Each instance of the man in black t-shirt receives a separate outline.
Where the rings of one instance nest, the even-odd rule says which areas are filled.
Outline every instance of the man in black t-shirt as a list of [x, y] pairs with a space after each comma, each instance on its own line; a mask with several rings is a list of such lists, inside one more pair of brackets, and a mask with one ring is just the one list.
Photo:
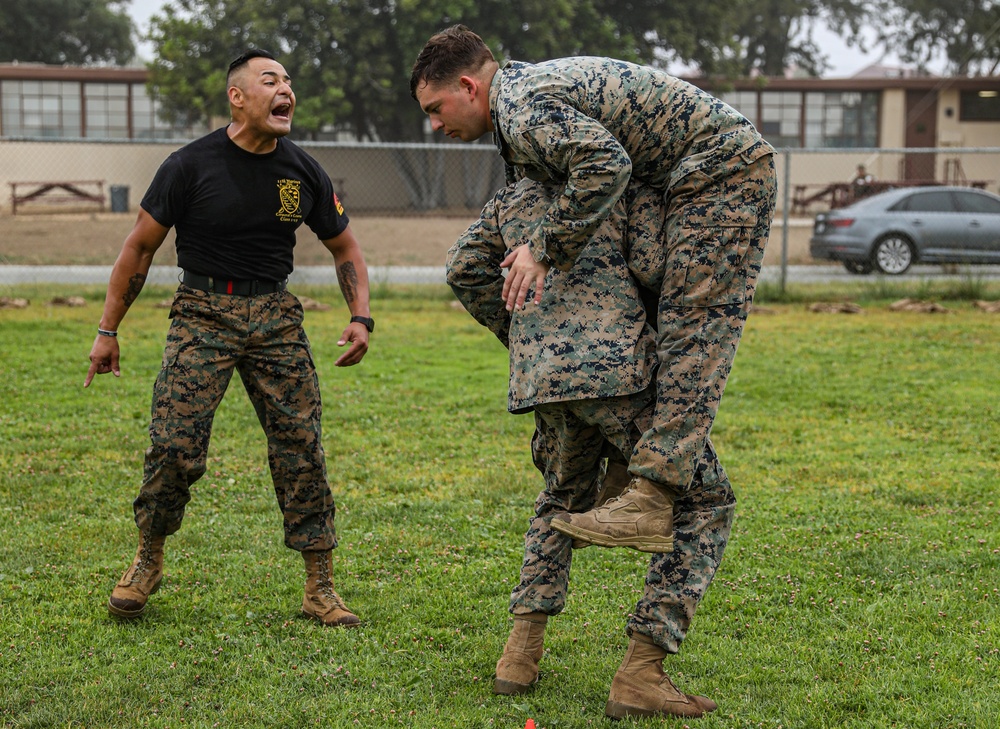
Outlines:
[[171, 227], [175, 228], [177, 254], [183, 277], [170, 310], [171, 323], [161, 370], [154, 386], [149, 448], [145, 456], [143, 483], [133, 506], [140, 539], [136, 556], [109, 596], [108, 611], [121, 618], [137, 618], [161, 583], [164, 539], [180, 528], [192, 484], [204, 474], [213, 418], [235, 369], [239, 374], [268, 439], [268, 460], [278, 502], [283, 513], [285, 545], [304, 554], [307, 575], [301, 612], [329, 626], [354, 626], [360, 622], [333, 589], [331, 550], [336, 546], [335, 505], [327, 478], [322, 438], [320, 390], [299, 302], [285, 287], [292, 269], [296, 227], [305, 222], [334, 256], [339, 284], [352, 316], [337, 345], [350, 345], [334, 365], [354, 366], [365, 356], [374, 322], [370, 317], [367, 267], [328, 175], [312, 157], [283, 137], [289, 133], [296, 100], [286, 71], [270, 54], [255, 49], [232, 61], [227, 79], [232, 123], [172, 153], [159, 169], [142, 200], [138, 219], [114, 265], [84, 387], [89, 386], [95, 374], [120, 373], [117, 328], [143, 287], [152, 259]]

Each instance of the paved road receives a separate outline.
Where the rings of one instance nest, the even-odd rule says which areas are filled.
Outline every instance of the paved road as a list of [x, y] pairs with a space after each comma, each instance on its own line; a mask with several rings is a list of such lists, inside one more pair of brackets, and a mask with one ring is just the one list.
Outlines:
[[[0, 286], [35, 283], [106, 284], [111, 270], [111, 266], [31, 266], [11, 265], [0, 267]], [[445, 284], [444, 267], [376, 267], [368, 268], [371, 284]], [[957, 268], [937, 266], [921, 266], [917, 265], [901, 277], [885, 277], [890, 280], [932, 280], [959, 279], [971, 277], [978, 279], [1000, 279], [1000, 266], [974, 266]], [[786, 283], [866, 282], [879, 280], [875, 275], [861, 276], [849, 274], [841, 265], [800, 265], [787, 267]], [[335, 267], [331, 266], [314, 266], [297, 269], [291, 277], [291, 284], [319, 285], [336, 283]], [[173, 285], [178, 281], [180, 269], [170, 266], [153, 266], [147, 281], [152, 284]], [[766, 266], [762, 273], [762, 281], [778, 284], [781, 280], [781, 271], [779, 266]]]
[[[892, 281], [965, 279], [970, 277], [978, 279], [1000, 280], [1000, 265], [968, 266], [915, 265], [901, 276], [858, 275], [849, 273], [840, 263], [830, 265], [808, 265], [788, 266], [786, 278], [786, 283], [874, 282], [882, 279]], [[781, 266], [767, 266], [762, 272], [762, 280], [777, 283], [781, 280]]]

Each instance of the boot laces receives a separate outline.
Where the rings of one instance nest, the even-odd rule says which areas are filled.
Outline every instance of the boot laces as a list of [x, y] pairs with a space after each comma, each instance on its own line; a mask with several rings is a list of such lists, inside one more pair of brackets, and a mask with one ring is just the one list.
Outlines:
[[625, 497], [629, 495], [635, 490], [637, 483], [635, 479], [633, 479], [625, 490], [617, 496], [610, 499], [598, 508], [604, 509], [622, 502]]
[[335, 604], [335, 606], [346, 611], [346, 605], [335, 591], [333, 587], [332, 575], [330, 568], [330, 562], [325, 558], [320, 560], [318, 572], [318, 580], [317, 589], [318, 593]]
[[153, 560], [150, 542], [147, 538], [143, 538], [143, 542], [140, 548], [138, 555], [130, 581], [133, 584], [141, 581]]

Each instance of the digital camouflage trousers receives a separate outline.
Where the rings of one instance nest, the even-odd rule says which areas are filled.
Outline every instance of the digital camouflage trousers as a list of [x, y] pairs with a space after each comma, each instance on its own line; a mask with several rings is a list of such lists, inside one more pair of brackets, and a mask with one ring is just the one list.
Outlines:
[[154, 386], [149, 433], [151, 444], [145, 454], [143, 483], [133, 505], [138, 529], [153, 536], [170, 535], [179, 529], [191, 495], [190, 488], [204, 474], [215, 412], [227, 389], [234, 371], [238, 372], [267, 439], [267, 455], [277, 501], [283, 515], [285, 546], [300, 551], [325, 551], [336, 546], [334, 501], [327, 478], [321, 428], [322, 409], [317, 375], [307, 337], [302, 326], [303, 311], [296, 297], [287, 291], [251, 297], [214, 294], [180, 286], [170, 309], [171, 320], [162, 365]]
[[776, 181], [772, 154], [750, 160], [738, 156], [711, 176], [693, 171], [666, 194], [667, 214], [664, 235], [666, 262], [657, 309], [657, 396], [652, 427], [643, 434], [630, 461], [629, 472], [663, 484], [677, 496], [696, 490], [695, 475], [721, 400], [753, 299], [774, 212]]
[[[585, 511], [593, 506], [602, 477], [602, 456], [612, 452], [610, 457], [624, 463], [642, 434], [649, 426], [655, 398], [652, 385], [643, 392], [623, 397], [549, 404], [535, 407], [536, 430], [532, 442], [533, 460], [545, 478], [545, 487], [539, 496], [525, 536], [525, 548], [519, 584], [512, 592], [509, 609], [514, 615], [535, 612], [556, 615], [565, 607], [572, 556], [572, 539], [551, 528], [551, 519], [558, 513]], [[627, 623], [627, 633], [643, 633], [670, 653], [676, 653], [688, 630], [697, 606], [708, 588], [723, 557], [735, 513], [735, 496], [710, 440], [706, 439], [689, 491], [674, 504], [674, 551], [651, 555], [643, 594]]]

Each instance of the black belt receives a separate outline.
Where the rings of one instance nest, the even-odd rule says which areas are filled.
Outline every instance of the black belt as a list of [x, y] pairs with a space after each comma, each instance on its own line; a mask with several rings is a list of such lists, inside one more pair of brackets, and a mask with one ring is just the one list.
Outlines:
[[287, 286], [287, 279], [279, 281], [255, 280], [230, 280], [206, 276], [184, 271], [182, 279], [182, 283], [186, 286], [208, 292], [240, 296], [253, 296], [271, 294], [285, 290]]

